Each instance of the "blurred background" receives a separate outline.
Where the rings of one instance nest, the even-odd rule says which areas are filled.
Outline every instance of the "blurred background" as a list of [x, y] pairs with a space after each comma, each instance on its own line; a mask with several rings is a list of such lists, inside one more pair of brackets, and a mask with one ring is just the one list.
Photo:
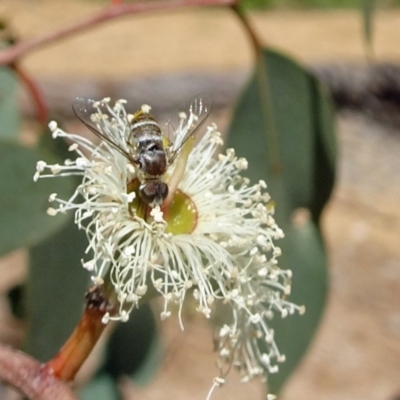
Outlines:
[[[310, 349], [283, 391], [281, 400], [400, 400], [400, 67], [400, 1], [377, 1], [373, 19], [372, 53], [366, 51], [361, 0], [248, 0], [250, 19], [265, 44], [277, 48], [302, 63], [319, 77], [332, 94], [337, 109], [338, 173], [334, 194], [323, 215], [323, 232], [328, 246], [330, 289], [325, 315]], [[213, 121], [217, 122], [222, 132], [226, 130], [236, 97], [251, 72], [253, 57], [252, 48], [238, 21], [228, 9], [203, 8], [123, 17], [24, 56], [21, 64], [35, 79], [43, 93], [51, 112], [68, 119], [69, 130], [83, 129], [72, 115], [70, 104], [75, 96], [125, 98], [135, 105], [149, 103], [167, 115], [172, 106], [194, 93], [209, 92], [214, 100]], [[215, 373], [209, 325], [200, 317], [188, 313], [185, 325], [182, 333], [175, 318], [160, 324], [162, 345], [165, 349], [162, 364], [150, 385], [142, 387], [127, 380], [120, 383], [126, 399], [204, 399]], [[0, 0], [0, 15], [19, 39], [26, 39], [57, 29], [100, 10], [106, 3], [93, 0]], [[4, 258], [0, 265], [0, 290], [5, 293], [25, 277], [24, 261], [27, 254], [18, 250]], [[226, 387], [215, 392], [213, 399], [265, 399], [264, 386], [257, 381], [243, 386], [233, 373]], [[9, 315], [7, 303], [2, 299], [0, 334], [1, 341], [16, 344], [21, 336], [21, 324]], [[21, 88], [20, 98], [24, 119], [25, 140], [29, 141], [35, 112], [30, 99]]]

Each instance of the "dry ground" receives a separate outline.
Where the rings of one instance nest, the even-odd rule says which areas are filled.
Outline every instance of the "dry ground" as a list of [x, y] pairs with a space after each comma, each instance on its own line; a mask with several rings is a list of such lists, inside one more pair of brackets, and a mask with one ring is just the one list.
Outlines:
[[[393, 400], [400, 392], [400, 176], [400, 136], [364, 118], [352, 115], [342, 115], [338, 123], [340, 153], [338, 182], [332, 199], [325, 213], [323, 224], [330, 255], [331, 292], [324, 320], [310, 351], [284, 392], [281, 400]], [[190, 71], [229, 71], [250, 67], [251, 51], [237, 21], [228, 11], [193, 10], [163, 15], [129, 17], [117, 22], [112, 22], [94, 30], [31, 54], [24, 61], [25, 67], [37, 77], [103, 79], [105, 86], [109, 80]], [[307, 63], [319, 61], [363, 61], [360, 15], [356, 12], [276, 12], [255, 14], [251, 17], [265, 41], [284, 50]], [[203, 321], [188, 322], [186, 331], [181, 333], [175, 320], [164, 325], [168, 355], [154, 383], [146, 389], [125, 385], [127, 398], [137, 400], [166, 399], [204, 399], [214, 373], [209, 330]], [[19, 35], [25, 37], [49, 31], [90, 13], [102, 6], [100, 1], [75, 2], [28, 0], [0, 0], [0, 16], [6, 15]], [[380, 12], [376, 20], [376, 53], [380, 60], [400, 61], [400, 11]], [[240, 385], [233, 376], [228, 386], [216, 392], [214, 399], [263, 399], [263, 390], [260, 384]], [[12, 321], [0, 330], [4, 337], [12, 339]]]

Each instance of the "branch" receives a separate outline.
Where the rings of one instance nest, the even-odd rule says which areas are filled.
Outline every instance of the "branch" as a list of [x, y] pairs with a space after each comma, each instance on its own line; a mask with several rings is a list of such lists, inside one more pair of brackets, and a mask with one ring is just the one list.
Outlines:
[[15, 62], [23, 55], [33, 50], [50, 44], [55, 41], [89, 29], [107, 21], [123, 16], [131, 14], [136, 14], [153, 11], [160, 11], [174, 9], [182, 7], [207, 6], [231, 6], [236, 4], [239, 0], [158, 0], [156, 1], [146, 1], [138, 3], [124, 4], [114, 4], [102, 10], [97, 13], [61, 29], [35, 38], [22, 41], [11, 47], [9, 47], [0, 52], [0, 65], [8, 65]]
[[30, 357], [5, 345], [0, 344], [0, 379], [6, 383], [11, 385], [20, 391], [31, 400], [78, 400], [68, 385], [58, 380], [51, 374], [43, 368], [42, 364]]
[[19, 77], [20, 81], [24, 83], [27, 91], [30, 96], [31, 96], [33, 103], [36, 108], [36, 118], [43, 128], [47, 124], [48, 120], [48, 110], [46, 102], [44, 97], [39, 87], [33, 78], [20, 66], [14, 63], [9, 66], [14, 70], [15, 74]]

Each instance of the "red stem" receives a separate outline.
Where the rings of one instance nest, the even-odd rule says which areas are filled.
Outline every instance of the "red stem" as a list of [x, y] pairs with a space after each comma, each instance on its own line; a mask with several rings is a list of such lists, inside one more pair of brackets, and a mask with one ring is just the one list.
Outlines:
[[74, 331], [68, 340], [61, 349], [58, 354], [45, 365], [44, 369], [58, 378], [64, 381], [72, 381], [80, 368], [91, 352], [107, 325], [101, 322], [104, 312], [90, 309], [86, 310]]
[[19, 66], [13, 63], [11, 67], [19, 78], [25, 84], [26, 88], [30, 95], [36, 107], [36, 114], [37, 120], [40, 124], [44, 125], [47, 123], [48, 109], [43, 95], [40, 89], [34, 80]]
[[107, 325], [101, 321], [103, 317], [106, 313], [114, 314], [115, 310], [115, 294], [110, 280], [107, 284], [101, 285], [94, 285], [88, 289], [85, 295], [85, 310], [77, 326], [65, 344], [56, 356], [47, 363], [44, 368], [47, 372], [62, 380], [67, 381], [73, 380], [76, 374], [93, 349]]
[[17, 60], [23, 55], [33, 50], [44, 46], [58, 40], [88, 29], [94, 26], [119, 17], [130, 14], [137, 14], [145, 12], [168, 10], [175, 9], [181, 7], [208, 6], [231, 6], [236, 4], [238, 0], [160, 0], [156, 1], [146, 1], [138, 3], [118, 4], [114, 4], [102, 10], [71, 25], [38, 37], [22, 41], [11, 47], [9, 47], [0, 52], [0, 65], [11, 64]]
[[20, 352], [10, 348], [0, 343], [0, 379], [6, 383], [11, 385], [23, 393], [27, 397], [32, 400], [78, 400], [71, 390], [65, 383], [58, 380], [48, 371], [46, 371], [40, 363], [28, 356]]

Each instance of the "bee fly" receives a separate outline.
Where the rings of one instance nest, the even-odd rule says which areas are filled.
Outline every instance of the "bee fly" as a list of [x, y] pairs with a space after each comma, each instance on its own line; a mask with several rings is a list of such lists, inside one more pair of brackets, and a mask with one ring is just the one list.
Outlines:
[[[122, 125], [117, 119], [115, 113], [105, 101], [98, 102], [93, 100], [79, 97], [74, 100], [73, 109], [78, 118], [97, 136], [107, 143], [125, 157], [135, 167], [140, 184], [139, 189], [139, 194], [143, 201], [152, 206], [161, 205], [168, 195], [168, 186], [164, 179], [168, 169], [173, 163], [188, 139], [194, 136], [209, 114], [211, 107], [211, 98], [207, 95], [201, 95], [194, 98], [178, 108], [179, 122], [174, 126], [171, 121], [167, 125], [167, 131], [164, 135], [160, 126], [150, 112], [150, 106], [144, 105], [132, 115], [122, 114], [126, 120]], [[117, 131], [122, 137], [116, 138], [116, 132], [108, 128], [104, 122], [103, 118], [107, 118], [109, 122], [119, 128], [128, 127], [129, 131], [125, 132]]]

